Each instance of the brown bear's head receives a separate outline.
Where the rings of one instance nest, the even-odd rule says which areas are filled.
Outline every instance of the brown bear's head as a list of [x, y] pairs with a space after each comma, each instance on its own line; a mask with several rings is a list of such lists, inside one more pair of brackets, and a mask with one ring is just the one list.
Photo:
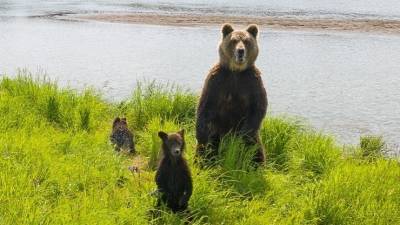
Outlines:
[[118, 117], [114, 119], [113, 126], [113, 131], [120, 131], [128, 129], [128, 127], [127, 123], [126, 118], [122, 118]]
[[233, 71], [242, 71], [249, 67], [253, 65], [258, 55], [258, 42], [257, 44], [258, 27], [255, 25], [249, 25], [246, 30], [234, 30], [230, 24], [224, 24], [222, 28], [222, 38], [221, 42], [219, 46], [220, 64], [225, 67]]
[[184, 134], [184, 128], [176, 133], [168, 134], [162, 131], [161, 130], [158, 134], [162, 141], [162, 147], [164, 156], [173, 157], [173, 158], [177, 158], [181, 157], [185, 147]]

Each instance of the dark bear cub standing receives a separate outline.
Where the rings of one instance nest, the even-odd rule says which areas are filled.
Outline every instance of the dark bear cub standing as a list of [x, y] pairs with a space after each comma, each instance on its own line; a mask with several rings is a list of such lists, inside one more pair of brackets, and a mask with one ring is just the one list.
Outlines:
[[158, 200], [157, 206], [164, 204], [174, 212], [180, 212], [186, 210], [188, 206], [188, 202], [192, 193], [192, 180], [189, 168], [185, 159], [182, 154], [185, 148], [184, 130], [178, 131], [180, 132], [170, 134], [160, 131], [158, 134], [162, 141], [162, 145], [161, 149], [163, 154], [157, 170], [155, 179], [160, 197]]
[[[234, 30], [231, 25], [225, 24], [222, 28], [222, 38], [219, 47], [219, 61], [210, 71], [206, 79], [202, 92], [197, 111], [196, 130], [196, 137], [198, 142], [197, 151], [197, 155], [208, 160], [214, 158], [218, 153], [218, 149], [220, 141], [226, 134], [231, 133], [242, 135], [248, 145], [255, 145], [259, 148], [254, 156], [253, 161], [259, 164], [263, 164], [265, 160], [264, 150], [259, 137], [259, 130], [267, 109], [267, 94], [262, 81], [261, 74], [255, 64], [258, 54], [258, 44], [257, 40], [258, 32], [258, 27], [255, 25], [248, 26], [246, 30]], [[207, 147], [211, 147], [211, 151], [207, 152]]]
[[126, 118], [122, 118], [116, 117], [113, 123], [112, 132], [110, 136], [110, 140], [115, 146], [115, 151], [128, 150], [130, 154], [131, 153], [135, 153], [134, 137], [133, 133], [129, 130], [127, 123]]

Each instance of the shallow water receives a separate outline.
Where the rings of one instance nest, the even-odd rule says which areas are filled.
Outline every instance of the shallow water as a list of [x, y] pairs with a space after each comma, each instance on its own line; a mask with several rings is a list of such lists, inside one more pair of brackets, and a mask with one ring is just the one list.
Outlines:
[[0, 0], [0, 16], [14, 16], [43, 15], [60, 12], [71, 13], [104, 12], [128, 12], [133, 11], [163, 13], [181, 13], [220, 14], [266, 16], [288, 17], [335, 18], [367, 18], [400, 19], [400, 2], [397, 0], [322, 0], [315, 1], [305, 0], [289, 0], [285, 1], [275, 0], [269, 1], [249, 0], [245, 1], [241, 0], [134, 0], [120, 0], [116, 1], [110, 0], [31, 0]]

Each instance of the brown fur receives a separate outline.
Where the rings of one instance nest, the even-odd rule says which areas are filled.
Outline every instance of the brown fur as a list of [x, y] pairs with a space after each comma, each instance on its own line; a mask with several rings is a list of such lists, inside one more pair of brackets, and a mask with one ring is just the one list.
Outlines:
[[189, 167], [188, 166], [186, 160], [182, 155], [185, 149], [184, 130], [169, 135], [161, 131], [158, 133], [162, 141], [162, 152], [163, 154], [158, 167], [155, 178], [158, 189], [161, 195], [158, 201], [158, 206], [165, 204], [174, 212], [178, 212], [186, 210], [188, 206], [188, 202], [192, 193], [192, 180]]
[[[196, 132], [196, 137], [198, 142], [197, 153], [198, 156], [205, 157], [206, 151], [206, 147], [211, 146], [211, 151], [207, 158], [211, 158], [217, 154], [219, 142], [223, 136], [230, 132], [243, 135], [246, 141], [250, 146], [255, 144], [259, 146], [258, 150], [254, 158], [255, 162], [262, 163], [265, 161], [264, 150], [260, 142], [258, 133], [267, 109], [267, 95], [261, 78], [261, 74], [254, 64], [258, 54], [258, 49], [257, 38], [258, 30], [255, 25], [250, 25], [246, 31], [234, 31], [230, 25], [224, 25], [222, 29], [222, 40], [219, 46], [220, 62], [210, 70], [205, 82], [197, 111]], [[239, 48], [241, 49], [243, 57], [238, 57]]]
[[[225, 24], [222, 29], [222, 39], [219, 45], [219, 52], [220, 60], [219, 64], [223, 67], [227, 68], [233, 72], [239, 72], [253, 66], [259, 52], [258, 47], [257, 39], [258, 29], [255, 25], [250, 25], [245, 32], [240, 30], [234, 31], [230, 24]], [[235, 60], [235, 51], [239, 49], [240, 48], [245, 49], [246, 59], [243, 63], [237, 63]]]
[[121, 149], [125, 149], [129, 151], [131, 153], [135, 153], [134, 134], [129, 130], [126, 118], [122, 118], [116, 117], [113, 123], [112, 132], [110, 136], [110, 141], [115, 145], [115, 149], [116, 151], [120, 151]]

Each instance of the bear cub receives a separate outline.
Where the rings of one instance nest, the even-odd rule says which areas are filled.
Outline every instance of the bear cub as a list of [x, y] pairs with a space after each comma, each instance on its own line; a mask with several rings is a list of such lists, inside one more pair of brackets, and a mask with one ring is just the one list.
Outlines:
[[115, 146], [115, 150], [119, 152], [119, 151], [124, 150], [128, 150], [128, 152], [133, 154], [136, 152], [135, 147], [134, 141], [134, 137], [133, 133], [129, 130], [126, 118], [122, 118], [118, 117], [114, 119], [114, 120], [112, 128], [112, 132], [110, 136], [110, 140], [113, 145]]
[[160, 196], [158, 200], [157, 206], [164, 204], [174, 212], [181, 212], [187, 209], [189, 200], [192, 194], [192, 180], [190, 170], [187, 164], [186, 159], [182, 156], [185, 148], [184, 132], [183, 128], [180, 132], [168, 134], [162, 131], [161, 130], [158, 134], [162, 142], [161, 152], [162, 150], [162, 156], [158, 166], [155, 179]]

